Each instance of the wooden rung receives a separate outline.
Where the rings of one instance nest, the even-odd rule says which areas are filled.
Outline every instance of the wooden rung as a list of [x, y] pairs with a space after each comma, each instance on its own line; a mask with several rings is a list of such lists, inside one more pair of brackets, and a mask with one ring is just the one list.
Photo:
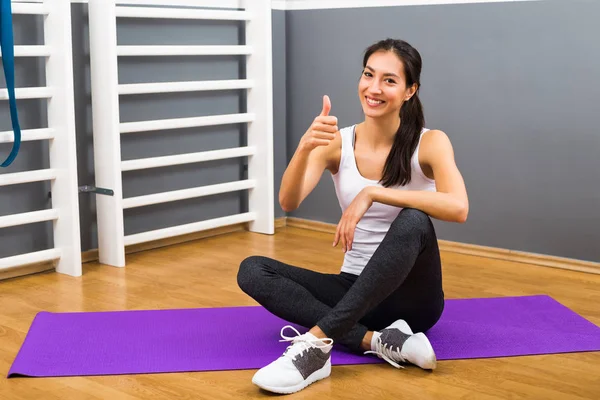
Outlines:
[[245, 123], [253, 121], [256, 115], [249, 113], [241, 113], [239, 114], [233, 114], [186, 118], [164, 119], [160, 120], [120, 123], [120, 133], [126, 133], [143, 132], [159, 130], [189, 128], [207, 126], [212, 126], [228, 124]]
[[61, 250], [56, 248], [52, 249], [29, 253], [10, 257], [0, 258], [0, 270], [23, 266], [40, 263], [57, 260], [61, 258]]
[[125, 236], [125, 246], [141, 243], [168, 238], [221, 227], [235, 224], [253, 221], [256, 219], [256, 213], [251, 212], [224, 217], [193, 223], [166, 228]]
[[214, 55], [248, 55], [252, 54], [252, 50], [251, 46], [239, 45], [200, 45], [196, 46], [178, 45], [123, 45], [117, 47], [117, 56], [191, 56]]
[[[21, 131], [21, 141], [49, 140], [54, 138], [55, 134], [55, 130], [51, 128], [44, 128], [40, 129], [36, 129], [26, 130]], [[4, 131], [0, 132], [0, 143], [10, 143], [14, 142], [14, 133], [11, 129], [11, 131]]]
[[253, 155], [257, 152], [255, 147], [242, 147], [227, 149], [184, 154], [169, 156], [140, 159], [124, 161], [120, 164], [123, 172], [128, 171], [170, 166], [188, 164], [215, 160], [235, 158]]
[[169, 82], [159, 83], [124, 84], [119, 85], [119, 95], [143, 94], [158, 93], [171, 93], [178, 92], [201, 91], [227, 90], [242, 89], [248, 89], [254, 87], [254, 81], [247, 79], [241, 79], [237, 80], [224, 80], [202, 81]]
[[240, 181], [211, 185], [188, 189], [165, 192], [123, 199], [123, 209], [127, 209], [132, 208], [181, 200], [195, 198], [212, 195], [250, 189], [256, 186], [255, 180], [244, 180]]
[[47, 5], [42, 3], [19, 3], [13, 2], [11, 5], [11, 9], [13, 14], [19, 14], [40, 15], [47, 15], [49, 12]]
[[[189, 7], [196, 8], [201, 7], [208, 8], [235, 9], [244, 8], [244, 0], [116, 0], [115, 2], [116, 6], [148, 6], [171, 7]], [[86, 2], [89, 0], [73, 0], [72, 1]], [[33, 0], [36, 1], [44, 1], [42, 0]]]
[[207, 20], [250, 20], [251, 16], [249, 12], [245, 11], [213, 10], [205, 10], [177, 8], [158, 8], [138, 7], [116, 6], [116, 17], [139, 18], [170, 19], [184, 19]]
[[[51, 50], [50, 46], [40, 45], [23, 45], [21, 46], [14, 46], [14, 53], [15, 57], [47, 57], [51, 55]], [[2, 55], [0, 50], [0, 52], [0, 58]]]
[[4, 174], [0, 175], [0, 187], [4, 186], [27, 183], [34, 182], [46, 181], [56, 179], [57, 171], [53, 169], [45, 169], [43, 170], [39, 170], [24, 172]]
[[48, 209], [50, 210], [45, 210], [25, 213], [8, 215], [0, 217], [0, 228], [4, 228], [13, 226], [17, 226], [54, 220], [58, 219], [59, 215], [59, 211], [55, 209]]
[[[17, 99], [32, 99], [51, 98], [53, 95], [53, 89], [46, 87], [33, 87], [31, 88], [15, 88], [15, 94]], [[9, 100], [8, 89], [0, 89], [0, 100]]]

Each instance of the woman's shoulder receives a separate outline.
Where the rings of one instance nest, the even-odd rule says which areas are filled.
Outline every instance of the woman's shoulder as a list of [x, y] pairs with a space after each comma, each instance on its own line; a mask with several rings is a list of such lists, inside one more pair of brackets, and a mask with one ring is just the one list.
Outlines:
[[437, 129], [424, 129], [422, 133], [419, 152], [419, 160], [426, 163], [430, 160], [434, 160], [438, 158], [452, 153], [453, 151], [450, 139], [444, 131]]
[[440, 142], [449, 142], [450, 140], [447, 134], [443, 131], [439, 129], [435, 129], [423, 128], [421, 132], [421, 145], [434, 146]]
[[448, 155], [452, 156], [452, 149], [448, 137], [444, 131], [436, 129], [424, 129], [422, 131], [418, 154], [418, 162], [422, 172], [429, 179], [434, 179], [434, 174], [433, 172], [435, 163], [442, 159], [448, 159]]

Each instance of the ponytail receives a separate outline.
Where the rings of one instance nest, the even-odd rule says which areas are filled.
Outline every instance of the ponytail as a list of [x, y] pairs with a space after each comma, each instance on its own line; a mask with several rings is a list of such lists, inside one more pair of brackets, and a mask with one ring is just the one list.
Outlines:
[[400, 117], [401, 121], [400, 126], [395, 136], [392, 147], [385, 163], [381, 184], [386, 187], [400, 185], [400, 186], [408, 184], [411, 180], [411, 158], [418, 144], [421, 132], [425, 122], [422, 105], [417, 91], [408, 101], [404, 103], [400, 111]]

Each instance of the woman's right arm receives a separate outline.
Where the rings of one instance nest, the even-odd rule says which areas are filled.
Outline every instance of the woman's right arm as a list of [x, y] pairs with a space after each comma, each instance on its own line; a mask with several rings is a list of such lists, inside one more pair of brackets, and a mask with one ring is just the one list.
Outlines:
[[338, 130], [336, 117], [328, 115], [332, 105], [327, 95], [323, 97], [323, 111], [315, 119], [307, 131], [303, 136], [283, 176], [279, 194], [279, 202], [283, 210], [287, 212], [295, 210], [315, 187], [320, 179], [324, 171], [329, 165], [335, 152], [335, 147], [332, 142], [337, 142], [335, 134]]

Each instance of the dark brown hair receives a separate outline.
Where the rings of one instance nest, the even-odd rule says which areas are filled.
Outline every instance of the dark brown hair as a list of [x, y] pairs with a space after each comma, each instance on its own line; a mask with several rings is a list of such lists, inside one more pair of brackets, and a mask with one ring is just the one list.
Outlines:
[[420, 77], [422, 65], [422, 60], [418, 51], [405, 41], [394, 39], [386, 39], [373, 44], [365, 50], [363, 62], [364, 69], [370, 56], [377, 51], [393, 51], [403, 63], [407, 89], [417, 83], [417, 91], [408, 101], [404, 102], [400, 111], [401, 124], [395, 136], [393, 144], [385, 164], [381, 184], [385, 187], [408, 184], [411, 179], [411, 158], [417, 146], [422, 129], [425, 124], [423, 109], [418, 93], [420, 88]]

